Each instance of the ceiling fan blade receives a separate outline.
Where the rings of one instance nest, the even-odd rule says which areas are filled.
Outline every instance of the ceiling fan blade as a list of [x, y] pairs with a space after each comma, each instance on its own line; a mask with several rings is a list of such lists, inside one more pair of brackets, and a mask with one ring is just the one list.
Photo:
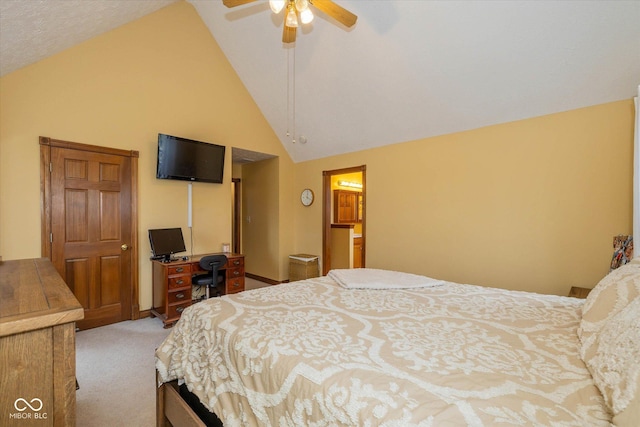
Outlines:
[[291, 43], [295, 42], [296, 38], [296, 32], [297, 28], [295, 27], [290, 27], [286, 25], [286, 23], [285, 22], [283, 33], [282, 42], [285, 43]]
[[223, 3], [226, 7], [230, 8], [238, 6], [256, 1], [257, 0], [223, 0]]
[[343, 8], [330, 0], [308, 0], [311, 4], [321, 11], [348, 27], [352, 26], [356, 23], [357, 17], [356, 15]]

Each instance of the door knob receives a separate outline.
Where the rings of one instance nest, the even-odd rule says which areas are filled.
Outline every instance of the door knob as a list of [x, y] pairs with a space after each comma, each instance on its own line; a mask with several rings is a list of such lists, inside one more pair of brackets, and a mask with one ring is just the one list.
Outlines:
[[122, 250], [125, 251], [129, 248], [127, 244], [122, 244], [121, 247]]

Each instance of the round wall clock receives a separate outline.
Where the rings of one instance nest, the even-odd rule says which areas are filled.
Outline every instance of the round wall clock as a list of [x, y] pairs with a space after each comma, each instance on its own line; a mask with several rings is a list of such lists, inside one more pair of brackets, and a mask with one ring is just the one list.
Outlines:
[[304, 206], [309, 206], [313, 203], [314, 199], [314, 194], [312, 190], [310, 189], [304, 189], [301, 194], [300, 198], [301, 202]]

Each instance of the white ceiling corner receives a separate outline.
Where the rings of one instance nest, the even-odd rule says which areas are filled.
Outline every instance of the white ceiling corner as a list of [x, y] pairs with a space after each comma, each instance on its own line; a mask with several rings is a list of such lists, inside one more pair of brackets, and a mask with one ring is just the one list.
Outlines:
[[29, 64], [34, 63], [84, 41], [142, 17], [178, 0], [0, 0], [0, 75], [4, 75]]

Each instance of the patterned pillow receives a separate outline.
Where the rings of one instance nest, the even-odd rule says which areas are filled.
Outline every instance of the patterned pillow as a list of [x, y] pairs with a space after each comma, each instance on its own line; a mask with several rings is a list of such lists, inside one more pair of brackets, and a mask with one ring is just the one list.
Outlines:
[[638, 385], [640, 380], [640, 295], [607, 321], [602, 327], [595, 340], [595, 354], [586, 363], [593, 376], [596, 386], [600, 389], [607, 404], [615, 416], [626, 410], [637, 413], [638, 407], [629, 408], [629, 404], [633, 401], [637, 404]]
[[589, 358], [589, 350], [592, 345], [597, 333], [606, 323], [610, 319], [623, 309], [636, 297], [640, 295], [640, 256], [628, 263], [611, 272], [600, 281], [588, 295], [583, 307], [581, 323], [578, 332], [582, 345], [582, 359]]
[[580, 353], [583, 360], [591, 372], [595, 382], [616, 418], [622, 420], [630, 413], [637, 414], [640, 401], [639, 395], [640, 367], [638, 360], [640, 349], [640, 288], [640, 258], [636, 258], [629, 263], [613, 271], [603, 278], [589, 294], [583, 307], [582, 317], [578, 333], [581, 344]]

